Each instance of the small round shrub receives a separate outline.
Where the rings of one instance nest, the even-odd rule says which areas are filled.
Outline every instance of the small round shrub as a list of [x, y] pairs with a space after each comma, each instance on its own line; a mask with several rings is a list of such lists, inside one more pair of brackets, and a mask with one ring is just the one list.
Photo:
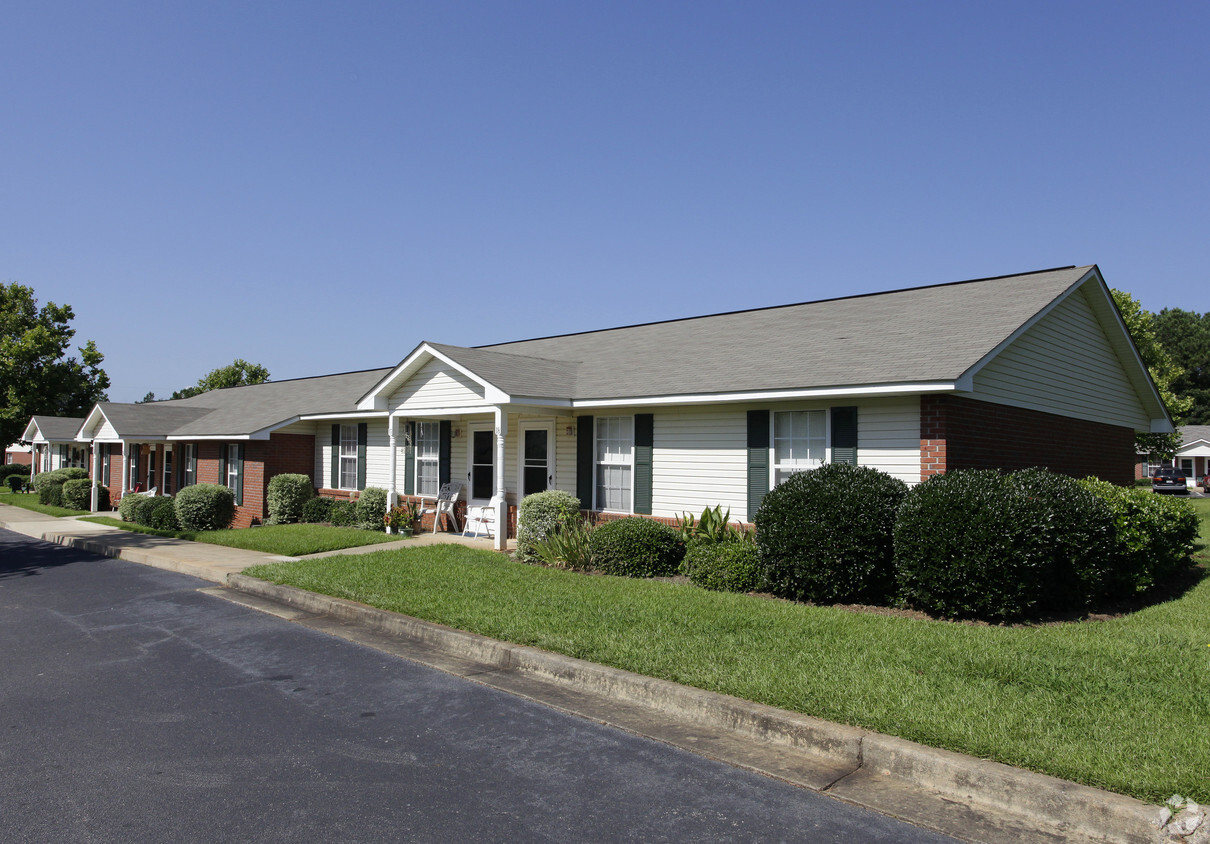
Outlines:
[[761, 580], [761, 567], [758, 547], [755, 543], [747, 541], [727, 541], [715, 543], [694, 543], [686, 552], [682, 568], [693, 583], [706, 589], [718, 591], [749, 592], [758, 588]]
[[320, 497], [316, 497], [307, 501], [304, 505], [301, 512], [301, 521], [305, 523], [320, 523], [329, 521], [331, 509], [334, 503], [333, 499]]
[[630, 517], [605, 522], [594, 529], [589, 535], [589, 552], [592, 566], [607, 574], [634, 577], [656, 577], [676, 574], [685, 550], [678, 534], [672, 527], [642, 517]]
[[901, 598], [918, 609], [947, 617], [972, 617], [1000, 623], [1050, 610], [1082, 608], [1104, 594], [1113, 556], [1112, 514], [1106, 505], [1071, 478], [1037, 468], [1005, 474], [995, 470], [962, 470], [935, 476], [913, 488], [903, 500], [895, 527], [895, 562]]
[[539, 562], [542, 558], [535, 550], [534, 544], [545, 539], [548, 533], [565, 522], [578, 518], [580, 513], [580, 502], [577, 497], [563, 490], [551, 490], [532, 494], [523, 498], [518, 507], [517, 518], [517, 559], [532, 562]]
[[180, 489], [175, 498], [175, 507], [180, 529], [187, 531], [212, 530], [219, 530], [228, 528], [234, 516], [234, 495], [231, 489], [225, 486], [216, 484], [194, 484]]
[[91, 493], [92, 485], [88, 478], [68, 480], [62, 484], [62, 506], [75, 510], [91, 510]]
[[[152, 502], [146, 524], [155, 529], [169, 531], [180, 531], [179, 521], [176, 514], [175, 503], [172, 497], [161, 496], [149, 500]], [[141, 516], [145, 507], [140, 506], [137, 510]]]
[[1188, 501], [1155, 494], [1148, 490], [1118, 486], [1095, 478], [1085, 478], [1078, 483], [1107, 504], [1113, 513], [1114, 529], [1115, 564], [1106, 582], [1106, 595], [1112, 598], [1125, 598], [1146, 590], [1192, 563], [1189, 556], [1198, 536], [1199, 528], [1197, 515]]
[[135, 522], [135, 508], [141, 501], [146, 500], [147, 496], [142, 494], [128, 492], [119, 500], [118, 507], [119, 516], [125, 521]]
[[388, 490], [382, 488], [374, 487], [367, 487], [360, 494], [356, 504], [356, 526], [361, 529], [383, 531], [385, 527], [384, 519], [387, 509]]
[[833, 462], [810, 471], [794, 474], [765, 495], [754, 519], [765, 578], [772, 593], [791, 600], [830, 603], [861, 601], [879, 603], [888, 601], [894, 587], [893, 530], [896, 512], [908, 489], [904, 482], [876, 469]]
[[267, 524], [284, 524], [297, 522], [302, 519], [302, 513], [306, 503], [314, 498], [315, 494], [311, 479], [305, 474], [284, 473], [273, 476], [269, 481], [266, 494], [266, 502], [268, 513]]
[[37, 490], [39, 503], [43, 505], [52, 506], [62, 506], [62, 493], [63, 483], [57, 483], [47, 482], [42, 484]]
[[357, 521], [357, 517], [356, 506], [354, 502], [345, 500], [339, 500], [333, 502], [329, 510], [329, 521], [332, 526], [345, 527], [351, 527], [355, 525]]
[[66, 467], [41, 473], [34, 476], [33, 484], [35, 491], [40, 492], [44, 485], [51, 484], [60, 485], [68, 480], [87, 478], [88, 474], [86, 469], [79, 467]]

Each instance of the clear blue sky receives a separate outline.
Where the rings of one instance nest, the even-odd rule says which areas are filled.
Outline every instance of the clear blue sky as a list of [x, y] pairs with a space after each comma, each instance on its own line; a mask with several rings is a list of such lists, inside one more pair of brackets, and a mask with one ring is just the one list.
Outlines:
[[1149, 309], [1210, 310], [1207, 221], [1210, 3], [595, 2], [58, 2], [8, 3], [0, 20], [0, 279], [31, 285], [41, 300], [72, 304], [78, 340], [97, 340], [117, 402], [170, 393], [238, 356], [267, 365], [276, 380], [396, 364], [421, 340], [470, 345], [1093, 262], [1112, 286], [1132, 292]]

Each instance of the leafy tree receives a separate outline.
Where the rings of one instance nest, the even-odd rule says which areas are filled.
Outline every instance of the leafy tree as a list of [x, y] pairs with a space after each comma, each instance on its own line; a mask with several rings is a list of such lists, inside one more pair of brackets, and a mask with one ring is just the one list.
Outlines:
[[270, 379], [270, 373], [264, 366], [247, 362], [241, 358], [237, 358], [230, 365], [214, 369], [200, 379], [195, 386], [190, 386], [174, 392], [170, 398], [174, 399], [188, 398], [215, 389], [263, 383]]
[[[1177, 394], [1174, 384], [1184, 371], [1168, 352], [1158, 337], [1154, 315], [1142, 308], [1141, 304], [1128, 293], [1114, 289], [1111, 293], [1144, 363], [1147, 367], [1170, 414], [1175, 421], [1181, 419], [1193, 406], [1193, 399]], [[1136, 433], [1136, 446], [1140, 452], [1154, 453], [1170, 459], [1180, 446], [1181, 438], [1179, 432], [1168, 434]]]
[[104, 358], [91, 339], [78, 349], [79, 357], [65, 357], [76, 331], [68, 325], [75, 316], [70, 306], [48, 303], [40, 308], [32, 288], [15, 283], [0, 283], [0, 442], [11, 443], [18, 439], [32, 415], [83, 416], [99, 401], [107, 400], [108, 376], [100, 366]]
[[1176, 308], [1165, 308], [1153, 317], [1156, 336], [1173, 360], [1183, 371], [1172, 379], [1171, 387], [1176, 393], [1190, 400], [1192, 406], [1180, 415], [1180, 424], [1210, 425], [1210, 312], [1200, 314]]
[[149, 391], [143, 398], [135, 403], [149, 403], [157, 401], [156, 397], [154, 392]]

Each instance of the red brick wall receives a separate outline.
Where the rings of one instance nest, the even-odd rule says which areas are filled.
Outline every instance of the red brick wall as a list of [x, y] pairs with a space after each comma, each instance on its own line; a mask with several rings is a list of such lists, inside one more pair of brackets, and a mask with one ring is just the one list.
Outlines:
[[921, 399], [920, 441], [921, 453], [921, 479], [952, 469], [977, 468], [996, 468], [1008, 470], [1042, 467], [1075, 477], [1096, 476], [1116, 484], [1131, 485], [1135, 474], [1134, 433], [1132, 429], [948, 395], [923, 395]]

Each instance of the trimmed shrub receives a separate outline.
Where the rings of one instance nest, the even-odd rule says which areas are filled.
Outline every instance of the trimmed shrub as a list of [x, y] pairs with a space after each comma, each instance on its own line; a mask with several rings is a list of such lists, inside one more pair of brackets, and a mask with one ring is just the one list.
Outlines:
[[[180, 527], [173, 498], [168, 496], [160, 496], [148, 500], [151, 504], [147, 517], [146, 525], [159, 530], [172, 531], [179, 531]], [[141, 517], [147, 506], [143, 505], [138, 508], [138, 512]]]
[[266, 501], [268, 512], [267, 524], [280, 524], [293, 523], [302, 520], [303, 509], [307, 503], [315, 497], [315, 491], [310, 478], [304, 474], [286, 474], [273, 475], [267, 486]]
[[34, 490], [40, 492], [45, 485], [52, 484], [60, 485], [68, 480], [87, 478], [88, 474], [86, 469], [79, 467], [66, 467], [34, 475]]
[[118, 506], [118, 510], [120, 518], [125, 521], [135, 521], [135, 508], [139, 503], [147, 498], [147, 496], [139, 493], [134, 493], [128, 492], [119, 501]]
[[676, 574], [685, 550], [678, 534], [672, 527], [641, 517], [629, 517], [606, 522], [598, 526], [590, 533], [588, 544], [592, 566], [607, 574], [634, 577], [656, 577]]
[[305, 523], [317, 523], [328, 522], [330, 518], [330, 512], [334, 503], [333, 499], [321, 497], [316, 497], [307, 501], [304, 505], [301, 512], [301, 521]]
[[63, 483], [48, 483], [41, 484], [37, 491], [39, 503], [43, 505], [61, 507], [62, 505], [62, 493]]
[[1001, 622], [1033, 615], [1039, 611], [1081, 608], [1104, 594], [1113, 562], [1113, 527], [1110, 507], [1070, 478], [1037, 468], [1006, 474], [993, 470], [962, 470], [935, 476], [912, 489], [903, 501], [895, 527], [895, 562], [901, 598], [918, 609], [948, 617], [971, 617]]
[[140, 496], [140, 500], [132, 507], [134, 523], [144, 526], [151, 527], [153, 513], [161, 500], [161, 496], [152, 496], [144, 497]]
[[905, 483], [877, 469], [834, 463], [793, 475], [765, 495], [754, 518], [764, 577], [772, 593], [791, 600], [832, 603], [861, 601], [879, 603], [888, 601], [894, 589], [893, 534], [896, 512], [908, 489]]
[[15, 463], [11, 464], [0, 464], [0, 479], [7, 480], [7, 478], [14, 476], [19, 476], [24, 478], [28, 478], [31, 470], [29, 464], [20, 464]]
[[756, 590], [761, 580], [761, 567], [758, 547], [754, 543], [738, 541], [698, 542], [691, 545], [686, 552], [682, 568], [693, 583], [706, 589], [717, 591], [748, 592]]
[[1077, 482], [1108, 505], [1113, 514], [1115, 542], [1115, 566], [1107, 579], [1106, 594], [1112, 598], [1125, 598], [1146, 590], [1180, 570], [1191, 565], [1190, 554], [1198, 537], [1199, 527], [1197, 515], [1188, 501], [1154, 494], [1148, 489], [1122, 487], [1091, 477]]
[[550, 490], [525, 496], [518, 506], [517, 519], [517, 559], [533, 562], [543, 559], [534, 546], [546, 538], [548, 534], [559, 526], [580, 517], [580, 500], [575, 496], [563, 490]]
[[212, 484], [194, 484], [180, 489], [175, 498], [175, 509], [180, 529], [187, 531], [210, 530], [219, 530], [228, 528], [233, 518], [235, 508], [233, 491], [224, 485]]
[[76, 510], [91, 510], [91, 494], [92, 484], [88, 478], [64, 481], [61, 488], [62, 506]]
[[329, 510], [329, 521], [332, 526], [347, 527], [351, 527], [355, 525], [357, 521], [357, 517], [356, 506], [354, 502], [345, 500], [338, 500], [333, 502]]
[[356, 526], [361, 529], [383, 531], [385, 527], [384, 519], [387, 509], [388, 490], [382, 488], [368, 487], [361, 492], [356, 505]]

